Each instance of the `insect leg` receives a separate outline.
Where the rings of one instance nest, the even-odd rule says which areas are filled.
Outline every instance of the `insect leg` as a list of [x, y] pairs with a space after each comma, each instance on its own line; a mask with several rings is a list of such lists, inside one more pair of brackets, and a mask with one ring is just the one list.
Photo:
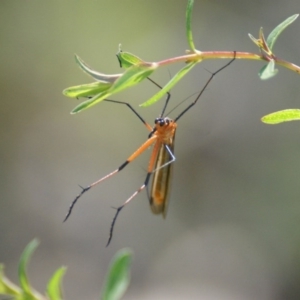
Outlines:
[[119, 104], [123, 104], [127, 106], [141, 121], [148, 129], [150, 131], [152, 131], [152, 128], [142, 117], [129, 103], [121, 101], [114, 100], [108, 99], [103, 100], [105, 101]]
[[194, 101], [183, 110], [174, 120], [175, 122], [185, 114], [189, 109], [195, 105], [203, 93], [204, 91], [207, 87], [215, 75], [224, 69], [228, 66], [235, 60], [236, 56], [236, 51], [233, 51], [233, 55], [234, 55], [233, 59], [232, 59], [225, 65], [216, 71], [217, 72], [212, 73], [210, 77]]
[[[160, 142], [157, 142], [154, 146], [150, 159], [149, 165], [148, 166], [148, 170], [145, 181], [144, 182], [141, 187], [137, 190], [120, 206], [116, 208], [116, 212], [110, 227], [110, 233], [108, 241], [106, 247], [110, 244], [113, 234], [114, 227], [118, 216], [120, 212], [124, 207], [126, 205], [141, 192], [144, 188], [148, 186], [151, 175], [153, 172], [154, 165], [160, 148], [162, 146]], [[156, 136], [154, 136], [149, 139], [153, 139], [152, 138], [156, 140]]]
[[82, 190], [76, 197], [72, 202], [66, 215], [64, 222], [68, 219], [71, 213], [74, 206], [78, 200], [82, 195], [93, 187], [100, 183], [116, 174], [122, 170], [131, 162], [147, 149], [155, 142], [157, 138], [156, 136], [153, 136], [150, 138], [137, 149], [124, 163], [115, 170], [112, 172], [101, 178], [90, 185], [84, 188], [82, 188]]

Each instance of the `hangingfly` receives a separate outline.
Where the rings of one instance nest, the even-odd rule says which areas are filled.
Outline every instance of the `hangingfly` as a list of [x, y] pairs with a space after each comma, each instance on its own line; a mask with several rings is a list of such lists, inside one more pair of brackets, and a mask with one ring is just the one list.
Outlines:
[[[162, 214], [164, 218], [166, 215], [168, 202], [170, 191], [170, 184], [173, 162], [175, 161], [174, 150], [174, 145], [177, 122], [189, 109], [195, 105], [202, 94], [215, 75], [231, 64], [235, 59], [236, 52], [234, 51], [232, 60], [212, 74], [194, 101], [185, 108], [174, 120], [164, 116], [170, 97], [169, 92], [162, 111], [159, 117], [155, 119], [155, 123], [152, 128], [137, 112], [129, 103], [113, 100], [106, 99], [105, 101], [126, 105], [143, 123], [150, 132], [146, 141], [121, 165], [117, 169], [84, 188], [81, 191], [72, 202], [70, 206], [64, 221], [66, 221], [70, 215], [74, 206], [80, 197], [86, 192], [93, 187], [116, 174], [122, 170], [131, 162], [151, 146], [153, 147], [148, 166], [146, 178], [144, 182], [139, 189], [134, 192], [122, 205], [118, 207], [112, 222], [108, 241], [106, 247], [110, 244], [112, 237], [115, 223], [118, 215], [125, 205], [129, 203], [135, 196], [148, 186], [151, 175], [153, 175], [152, 183], [148, 195], [151, 209], [154, 214]], [[161, 87], [149, 78], [148, 79], [161, 88]]]

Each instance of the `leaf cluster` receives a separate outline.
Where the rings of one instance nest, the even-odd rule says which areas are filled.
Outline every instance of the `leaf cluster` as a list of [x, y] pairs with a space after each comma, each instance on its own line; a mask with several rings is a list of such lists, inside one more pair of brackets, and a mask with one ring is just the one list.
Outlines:
[[[20, 259], [18, 273], [20, 287], [11, 282], [4, 274], [4, 266], [0, 264], [0, 295], [10, 296], [13, 300], [63, 300], [63, 295], [61, 285], [63, 277], [66, 271], [66, 267], [62, 267], [56, 270], [48, 282], [45, 294], [44, 296], [38, 292], [31, 286], [27, 273], [27, 266], [32, 255], [39, 243], [35, 238], [34, 240], [29, 243], [23, 252]], [[130, 279], [129, 269], [132, 257], [131, 251], [127, 249], [122, 249], [116, 254], [111, 263], [101, 295], [101, 300], [117, 300], [121, 298], [129, 285]]]
[[[196, 49], [194, 44], [191, 24], [192, 20], [192, 11], [195, 0], [188, 0], [186, 12], [186, 31], [187, 41], [190, 49], [186, 50], [186, 54], [181, 56], [164, 60], [160, 62], [147, 62], [135, 55], [128, 52], [122, 52], [120, 45], [117, 57], [121, 67], [125, 68], [125, 72], [121, 74], [108, 75], [94, 70], [87, 65], [79, 56], [75, 55], [75, 60], [81, 69], [95, 80], [95, 82], [67, 88], [62, 92], [65, 96], [73, 98], [83, 97], [87, 99], [73, 109], [72, 114], [78, 113], [93, 106], [98, 103], [113, 95], [137, 84], [149, 76], [160, 67], [173, 63], [184, 62], [185, 66], [177, 72], [161, 90], [139, 106], [145, 107], [153, 104], [161, 98], [167, 93], [197, 64], [206, 59], [221, 59], [234, 57], [240, 59], [262, 60], [268, 63], [261, 68], [258, 74], [261, 79], [264, 80], [271, 78], [277, 74], [279, 70], [274, 67], [279, 64], [300, 74], [300, 67], [279, 58], [274, 54], [273, 49], [276, 42], [280, 34], [291, 24], [297, 19], [298, 14], [293, 15], [285, 20], [273, 29], [266, 39], [265, 39], [262, 27], [260, 28], [258, 40], [249, 34], [250, 39], [258, 46], [260, 54], [258, 55], [253, 53], [234, 51], [212, 51], [202, 52]], [[263, 122], [268, 123], [269, 118], [262, 118]], [[280, 118], [283, 114], [278, 114], [276, 118]], [[285, 118], [288, 115], [284, 113]]]

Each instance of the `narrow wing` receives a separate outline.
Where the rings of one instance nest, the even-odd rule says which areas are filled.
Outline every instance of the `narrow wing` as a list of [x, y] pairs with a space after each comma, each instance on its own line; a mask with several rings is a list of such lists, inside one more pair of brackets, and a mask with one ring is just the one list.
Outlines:
[[[169, 197], [171, 188], [171, 179], [172, 175], [173, 163], [171, 163], [161, 168], [165, 164], [171, 161], [172, 159], [169, 152], [163, 144], [159, 151], [156, 162], [155, 167], [158, 170], [153, 174], [152, 185], [150, 191], [150, 205], [151, 209], [154, 214], [162, 214], [165, 219], [167, 211]], [[171, 142], [168, 146], [171, 152], [174, 153], [174, 147], [175, 133]]]

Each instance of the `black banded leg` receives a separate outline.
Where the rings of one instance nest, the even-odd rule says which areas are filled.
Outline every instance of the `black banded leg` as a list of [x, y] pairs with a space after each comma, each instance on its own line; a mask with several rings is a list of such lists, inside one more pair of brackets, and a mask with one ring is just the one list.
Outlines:
[[111, 177], [122, 170], [130, 161], [127, 160], [117, 169], [105, 176], [88, 186], [84, 188], [82, 187], [81, 187], [82, 189], [81, 194], [80, 192], [72, 202], [67, 213], [65, 218], [63, 222], [65, 222], [69, 217], [70, 216], [73, 209], [73, 208], [80, 197], [86, 192], [96, 185], [108, 178]]
[[210, 78], [208, 80], [201, 91], [200, 92], [194, 101], [183, 110], [174, 120], [175, 122], [185, 114], [189, 109], [195, 105], [213, 78], [213, 77], [228, 66], [235, 60], [236, 56], [236, 51], [233, 51], [233, 55], [234, 55], [233, 59], [232, 59], [226, 64], [215, 72], [211, 74]]
[[116, 211], [115, 215], [111, 224], [109, 238], [106, 247], [110, 244], [113, 234], [114, 227], [118, 216], [120, 212], [124, 207], [126, 205], [141, 192], [144, 188], [148, 186], [149, 182], [152, 172], [151, 173], [147, 173], [147, 175], [143, 185], [128, 198], [122, 205], [117, 208], [116, 207]]
[[123, 104], [127, 106], [141, 121], [151, 132], [152, 130], [152, 128], [142, 117], [128, 102], [118, 101], [117, 100], [105, 99], [104, 101], [120, 104]]
[[77, 196], [73, 201], [70, 206], [67, 214], [64, 220], [65, 221], [67, 220], [71, 213], [74, 206], [80, 197], [91, 188], [105, 180], [111, 177], [125, 168], [125, 166], [131, 162], [141, 154], [153, 144], [156, 140], [156, 136], [151, 136], [153, 137], [149, 138], [130, 156], [128, 158], [121, 166], [112, 172], [105, 176], [101, 178], [87, 187], [82, 189], [81, 193], [77, 195]]

